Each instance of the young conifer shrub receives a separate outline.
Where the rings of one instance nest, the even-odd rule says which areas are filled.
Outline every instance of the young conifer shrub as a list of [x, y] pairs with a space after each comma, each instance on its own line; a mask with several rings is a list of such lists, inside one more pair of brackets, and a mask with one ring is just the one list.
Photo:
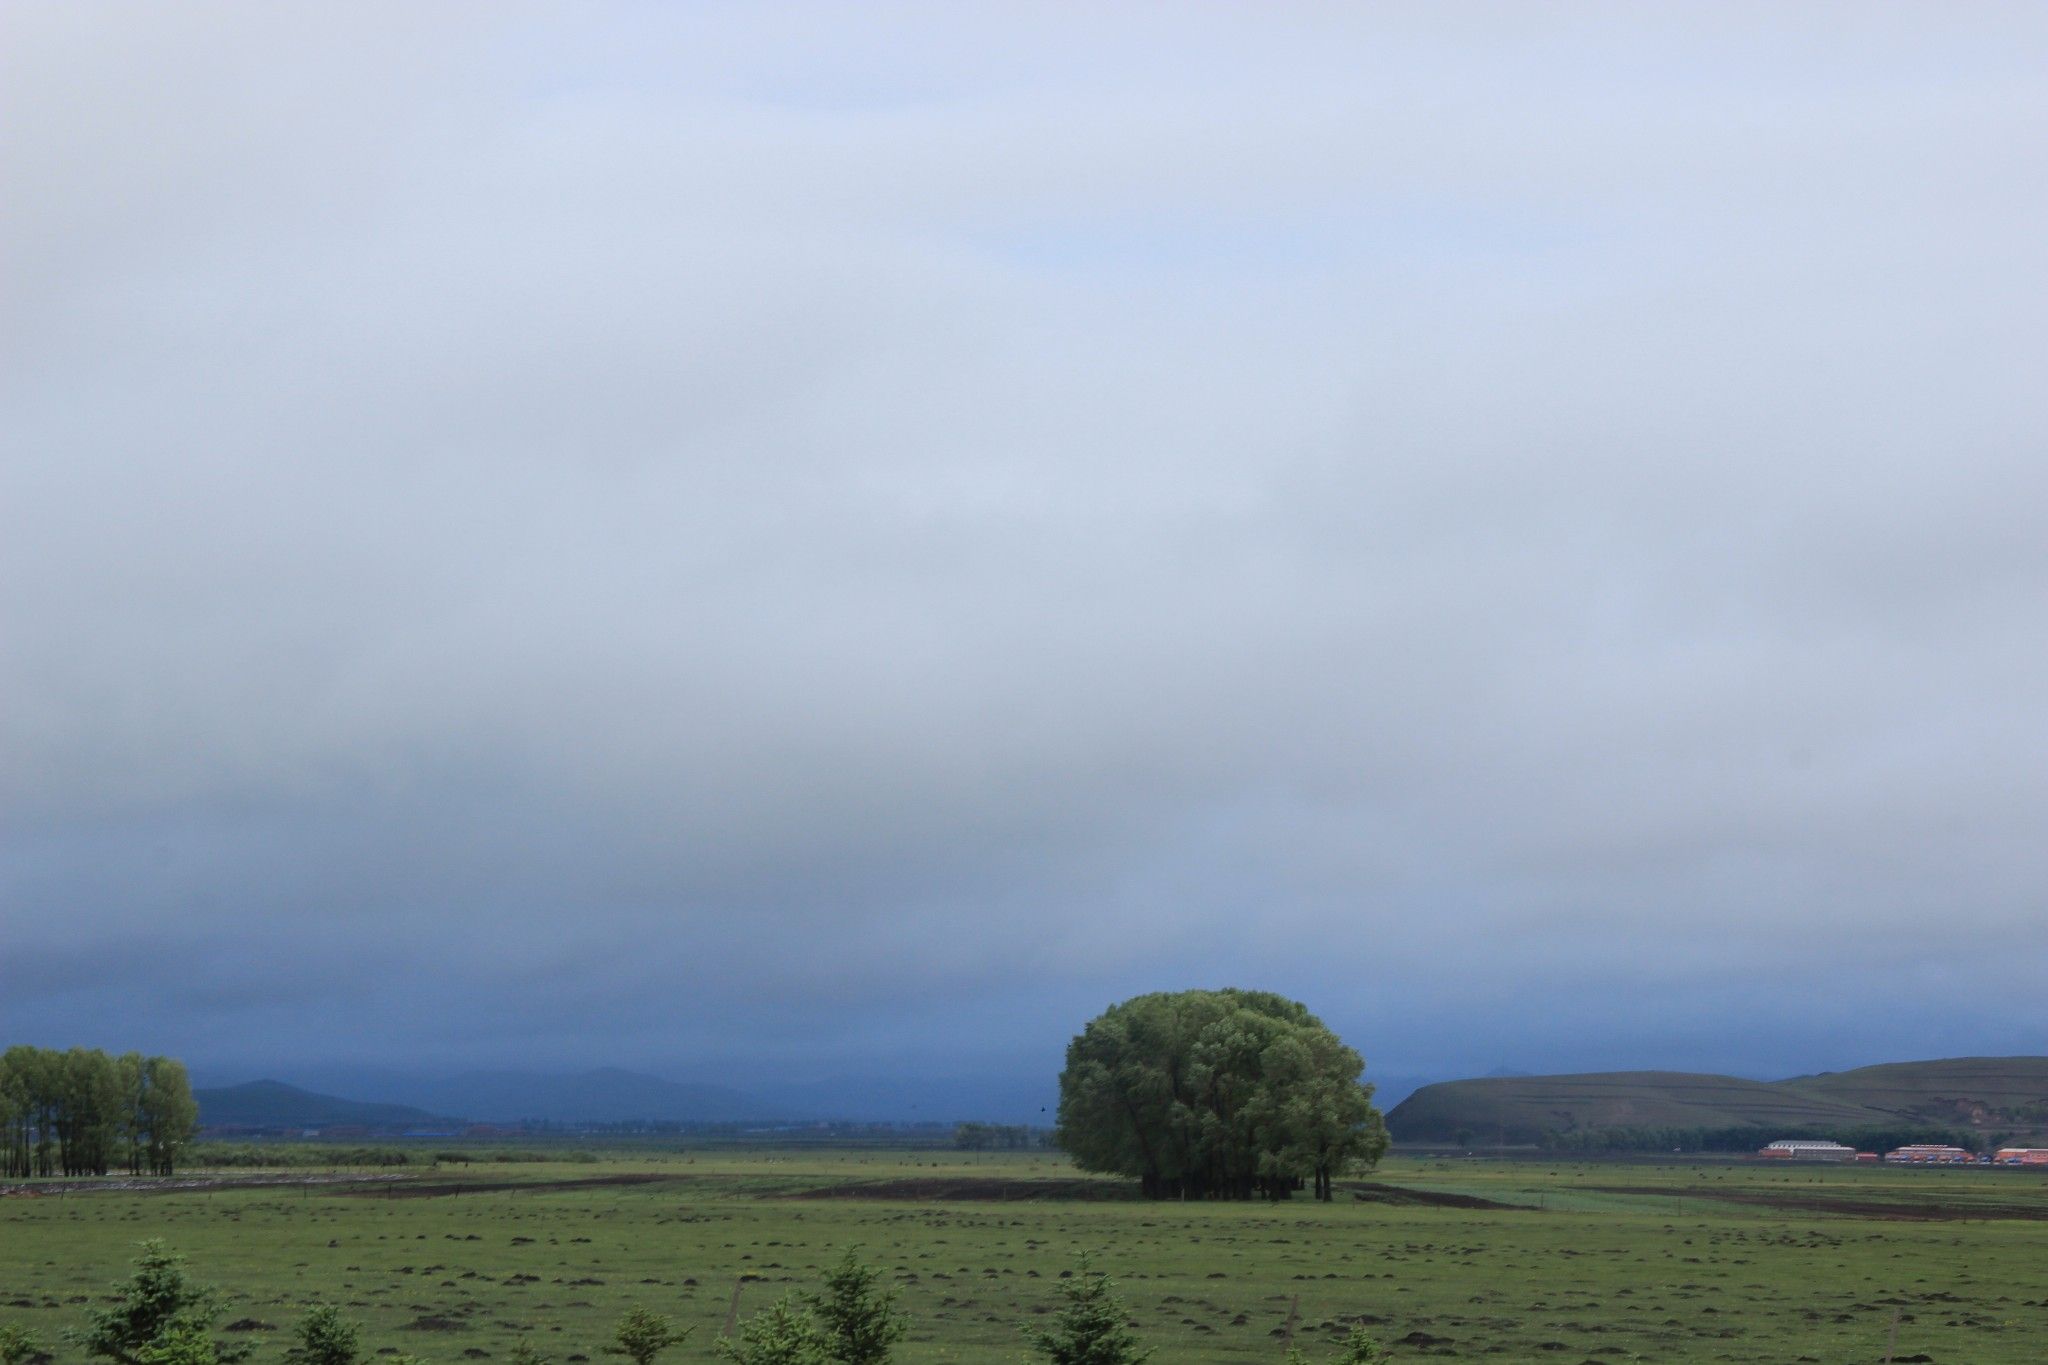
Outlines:
[[85, 1330], [66, 1334], [90, 1356], [123, 1365], [232, 1365], [251, 1354], [251, 1345], [232, 1346], [212, 1339], [207, 1333], [221, 1313], [214, 1290], [190, 1283], [184, 1272], [184, 1259], [156, 1238], [143, 1242], [131, 1278], [115, 1287], [116, 1300], [112, 1307], [90, 1312]]
[[905, 1337], [907, 1326], [902, 1314], [895, 1309], [896, 1292], [880, 1288], [878, 1271], [861, 1263], [850, 1248], [829, 1274], [823, 1292], [806, 1298], [824, 1337], [829, 1359], [839, 1365], [887, 1365], [894, 1345]]
[[627, 1356], [637, 1365], [651, 1365], [659, 1353], [686, 1340], [692, 1329], [678, 1328], [670, 1317], [641, 1308], [633, 1308], [623, 1315], [614, 1331], [613, 1343], [603, 1347], [604, 1353]]
[[1032, 1346], [1054, 1365], [1137, 1365], [1151, 1356], [1152, 1350], [1140, 1348], [1128, 1320], [1128, 1310], [1106, 1274], [1094, 1270], [1085, 1256], [1073, 1277], [1059, 1286], [1066, 1303], [1050, 1329], [1027, 1329], [1026, 1335]]
[[25, 1365], [44, 1354], [39, 1337], [34, 1332], [16, 1325], [0, 1326], [0, 1365]]
[[286, 1365], [357, 1365], [361, 1355], [358, 1327], [332, 1305], [315, 1305], [294, 1328], [294, 1340], [285, 1353]]
[[[1339, 1346], [1337, 1354], [1330, 1358], [1330, 1365], [1382, 1365], [1389, 1359], [1384, 1349], [1376, 1339], [1367, 1334], [1362, 1326], [1354, 1325], [1344, 1341]], [[1311, 1365], [1309, 1358], [1297, 1347], [1289, 1347], [1284, 1365]]]
[[741, 1324], [739, 1338], [720, 1338], [714, 1345], [719, 1356], [738, 1365], [829, 1365], [833, 1360], [826, 1335], [813, 1314], [791, 1295], [785, 1295]]

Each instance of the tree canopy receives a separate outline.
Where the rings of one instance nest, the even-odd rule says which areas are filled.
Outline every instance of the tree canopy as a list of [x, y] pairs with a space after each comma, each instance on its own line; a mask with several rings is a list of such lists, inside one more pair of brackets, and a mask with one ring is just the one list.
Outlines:
[[113, 1057], [97, 1049], [73, 1048], [64, 1052], [17, 1045], [0, 1052], [0, 1177], [105, 1175], [117, 1163], [131, 1174], [172, 1174], [178, 1156], [196, 1133], [198, 1114], [184, 1066], [173, 1059], [128, 1053]]
[[1317, 1198], [1330, 1199], [1334, 1178], [1352, 1165], [1373, 1163], [1385, 1152], [1388, 1137], [1369, 1085], [1360, 1080], [1365, 1061], [1302, 1005], [1268, 992], [1221, 989], [1146, 994], [1113, 1006], [1095, 1019], [1069, 1044], [1061, 1084], [1057, 1139], [1082, 1169], [1137, 1177], [1148, 1196], [1162, 1198], [1283, 1198], [1312, 1180]]

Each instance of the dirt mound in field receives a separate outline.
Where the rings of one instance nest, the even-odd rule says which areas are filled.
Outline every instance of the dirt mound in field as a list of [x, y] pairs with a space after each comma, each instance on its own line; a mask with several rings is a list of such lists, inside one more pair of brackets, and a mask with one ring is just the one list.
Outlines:
[[791, 1193], [790, 1197], [808, 1199], [854, 1199], [912, 1201], [1116, 1200], [1134, 1198], [1137, 1187], [1119, 1182], [1078, 1179], [1046, 1180], [1008, 1179], [993, 1177], [918, 1177], [836, 1185]]
[[461, 1319], [437, 1314], [420, 1315], [404, 1325], [401, 1330], [435, 1332], [452, 1332], [468, 1330], [468, 1324]]

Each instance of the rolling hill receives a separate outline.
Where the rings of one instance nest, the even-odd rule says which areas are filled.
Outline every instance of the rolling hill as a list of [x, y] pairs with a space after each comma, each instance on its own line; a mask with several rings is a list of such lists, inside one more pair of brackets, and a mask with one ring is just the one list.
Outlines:
[[2048, 1129], [2048, 1057], [1955, 1059], [1887, 1064], [1772, 1082], [1678, 1072], [1625, 1072], [1475, 1079], [1424, 1086], [1388, 1114], [1389, 1131], [1400, 1141], [1539, 1142], [1559, 1135], [1604, 1128], [1644, 1128], [1868, 1129], [1914, 1125], [1965, 1129], [1984, 1134], [2038, 1134]]
[[228, 1087], [193, 1091], [204, 1129], [286, 1130], [355, 1126], [376, 1130], [401, 1130], [423, 1127], [444, 1127], [455, 1121], [406, 1105], [357, 1101], [311, 1092], [270, 1079]]
[[1530, 1141], [1539, 1133], [1614, 1127], [1732, 1127], [1750, 1125], [1799, 1127], [1822, 1124], [1867, 1126], [1889, 1117], [1856, 1104], [1784, 1090], [1778, 1084], [1717, 1075], [1646, 1071], [1480, 1079], [1439, 1083], [1419, 1089], [1387, 1116], [1390, 1130], [1400, 1141], [1454, 1140], [1458, 1131], [1470, 1131], [1476, 1140], [1493, 1140], [1504, 1131], [1508, 1141]]
[[617, 1068], [602, 1068], [573, 1073], [471, 1072], [443, 1078], [394, 1080], [381, 1088], [390, 1098], [483, 1121], [510, 1122], [534, 1120], [569, 1124], [639, 1122], [717, 1123], [768, 1120], [787, 1114], [781, 1106], [728, 1087], [680, 1083]]
[[1828, 1097], [1884, 1111], [1987, 1129], [2016, 1127], [2036, 1132], [2048, 1127], [2048, 1057], [1974, 1057], [1936, 1061], [1881, 1064], [1843, 1072], [1800, 1077], [1779, 1083], [1811, 1095]]

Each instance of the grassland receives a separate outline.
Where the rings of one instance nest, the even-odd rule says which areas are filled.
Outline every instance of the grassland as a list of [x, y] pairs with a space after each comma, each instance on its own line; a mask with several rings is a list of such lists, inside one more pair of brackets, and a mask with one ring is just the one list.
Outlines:
[[824, 1267], [850, 1245], [886, 1272], [914, 1323], [904, 1362], [1013, 1361], [1022, 1353], [1018, 1326], [1055, 1306], [1057, 1277], [1086, 1251], [1114, 1275], [1160, 1362], [1278, 1362], [1290, 1318], [1303, 1343], [1334, 1339], [1343, 1323], [1363, 1317], [1400, 1358], [1596, 1361], [1879, 1361], [1896, 1330], [1895, 1360], [2033, 1364], [2048, 1355], [2048, 1181], [2035, 1173], [1723, 1165], [1394, 1160], [1330, 1204], [1145, 1204], [1037, 1154], [708, 1152], [623, 1154], [593, 1163], [445, 1169], [358, 1187], [279, 1185], [166, 1193], [101, 1192], [0, 1199], [0, 1318], [53, 1336], [104, 1297], [143, 1237], [160, 1236], [189, 1255], [193, 1272], [225, 1290], [229, 1320], [267, 1341], [256, 1359], [279, 1360], [286, 1328], [314, 1300], [343, 1304], [375, 1347], [427, 1356], [440, 1365], [502, 1358], [522, 1338], [566, 1365], [596, 1358], [611, 1323], [627, 1306], [650, 1306], [698, 1328], [672, 1362], [706, 1361], [740, 1279], [743, 1314], [787, 1289], [816, 1287]]

